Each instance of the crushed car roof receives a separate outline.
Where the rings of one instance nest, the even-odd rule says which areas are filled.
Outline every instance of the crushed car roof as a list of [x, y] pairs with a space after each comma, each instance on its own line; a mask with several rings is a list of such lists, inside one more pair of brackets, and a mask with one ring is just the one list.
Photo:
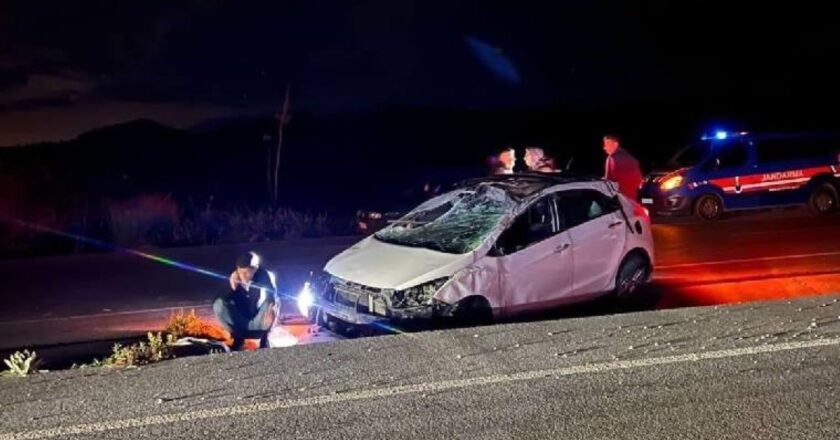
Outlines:
[[517, 174], [500, 175], [471, 179], [462, 182], [457, 186], [463, 188], [476, 186], [480, 184], [490, 184], [503, 190], [516, 199], [523, 199], [550, 187], [558, 185], [580, 182], [587, 182], [602, 181], [602, 178], [588, 175], [580, 175], [568, 173], [561, 173], [552, 174], [544, 173], [515, 173]]

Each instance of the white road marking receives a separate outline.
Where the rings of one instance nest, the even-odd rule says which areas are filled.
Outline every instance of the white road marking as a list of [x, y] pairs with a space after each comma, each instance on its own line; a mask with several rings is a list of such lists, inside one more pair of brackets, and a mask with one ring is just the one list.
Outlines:
[[421, 393], [433, 393], [479, 386], [503, 384], [573, 375], [603, 373], [614, 371], [681, 363], [719, 359], [840, 345], [840, 337], [800, 341], [685, 354], [672, 356], [616, 361], [506, 374], [370, 389], [295, 399], [158, 415], [69, 426], [0, 434], [0, 440], [32, 440], [77, 435], [90, 435], [110, 431], [172, 424], [200, 420], [251, 414], [296, 408]]
[[691, 263], [675, 264], [670, 265], [656, 266], [655, 269], [662, 270], [700, 266], [721, 265], [740, 263], [744, 263], [764, 261], [773, 261], [791, 259], [799, 259], [817, 257], [840, 256], [840, 252], [824, 252], [822, 253], [801, 254], [752, 258], [737, 259]]

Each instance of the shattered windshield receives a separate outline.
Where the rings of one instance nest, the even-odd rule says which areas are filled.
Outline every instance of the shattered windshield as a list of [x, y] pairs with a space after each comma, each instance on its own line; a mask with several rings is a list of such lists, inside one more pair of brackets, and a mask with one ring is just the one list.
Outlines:
[[456, 191], [431, 199], [385, 229], [374, 236], [384, 242], [400, 245], [425, 248], [448, 253], [461, 254], [473, 251], [482, 243], [502, 218], [515, 204], [503, 190], [487, 185], [483, 185], [473, 189]]

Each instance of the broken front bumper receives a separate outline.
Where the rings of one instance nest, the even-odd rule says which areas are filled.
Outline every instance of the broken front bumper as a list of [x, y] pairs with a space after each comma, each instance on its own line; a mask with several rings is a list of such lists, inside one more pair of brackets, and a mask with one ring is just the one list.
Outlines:
[[389, 310], [388, 316], [374, 315], [369, 313], [361, 312], [352, 308], [332, 303], [321, 303], [316, 306], [316, 310], [329, 316], [351, 324], [362, 325], [374, 325], [378, 323], [386, 323], [396, 321], [427, 320], [431, 319], [437, 315], [433, 306], [422, 307], [407, 309], [399, 309]]
[[394, 308], [388, 295], [375, 289], [369, 289], [359, 286], [351, 287], [345, 285], [329, 284], [317, 297], [313, 308], [318, 312], [351, 324], [364, 325], [401, 321], [429, 320], [437, 316], [444, 316], [450, 307], [443, 303], [435, 301], [431, 304], [414, 307], [402, 308]]

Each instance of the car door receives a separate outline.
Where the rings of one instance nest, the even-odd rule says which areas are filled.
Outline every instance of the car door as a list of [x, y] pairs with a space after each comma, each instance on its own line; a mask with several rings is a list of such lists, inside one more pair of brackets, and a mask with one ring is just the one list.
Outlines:
[[573, 263], [570, 237], [557, 213], [554, 197], [548, 194], [533, 203], [500, 235], [493, 251], [498, 261], [503, 300], [506, 314], [513, 314], [550, 307], [559, 303], [571, 293], [573, 284]]
[[759, 204], [759, 198], [753, 186], [752, 176], [755, 172], [754, 149], [752, 144], [747, 141], [733, 141], [733, 143], [721, 147], [704, 166], [704, 173], [708, 176], [707, 180], [722, 191], [726, 209], [739, 209], [752, 208]]
[[574, 266], [573, 275], [574, 284], [572, 296], [576, 297], [597, 295], [611, 290], [614, 286], [614, 281], [618, 266], [623, 255], [626, 241], [627, 227], [626, 220], [622, 214], [618, 201], [597, 190], [586, 189], [562, 192], [558, 194], [557, 205], [560, 215], [564, 218], [571, 240]]

